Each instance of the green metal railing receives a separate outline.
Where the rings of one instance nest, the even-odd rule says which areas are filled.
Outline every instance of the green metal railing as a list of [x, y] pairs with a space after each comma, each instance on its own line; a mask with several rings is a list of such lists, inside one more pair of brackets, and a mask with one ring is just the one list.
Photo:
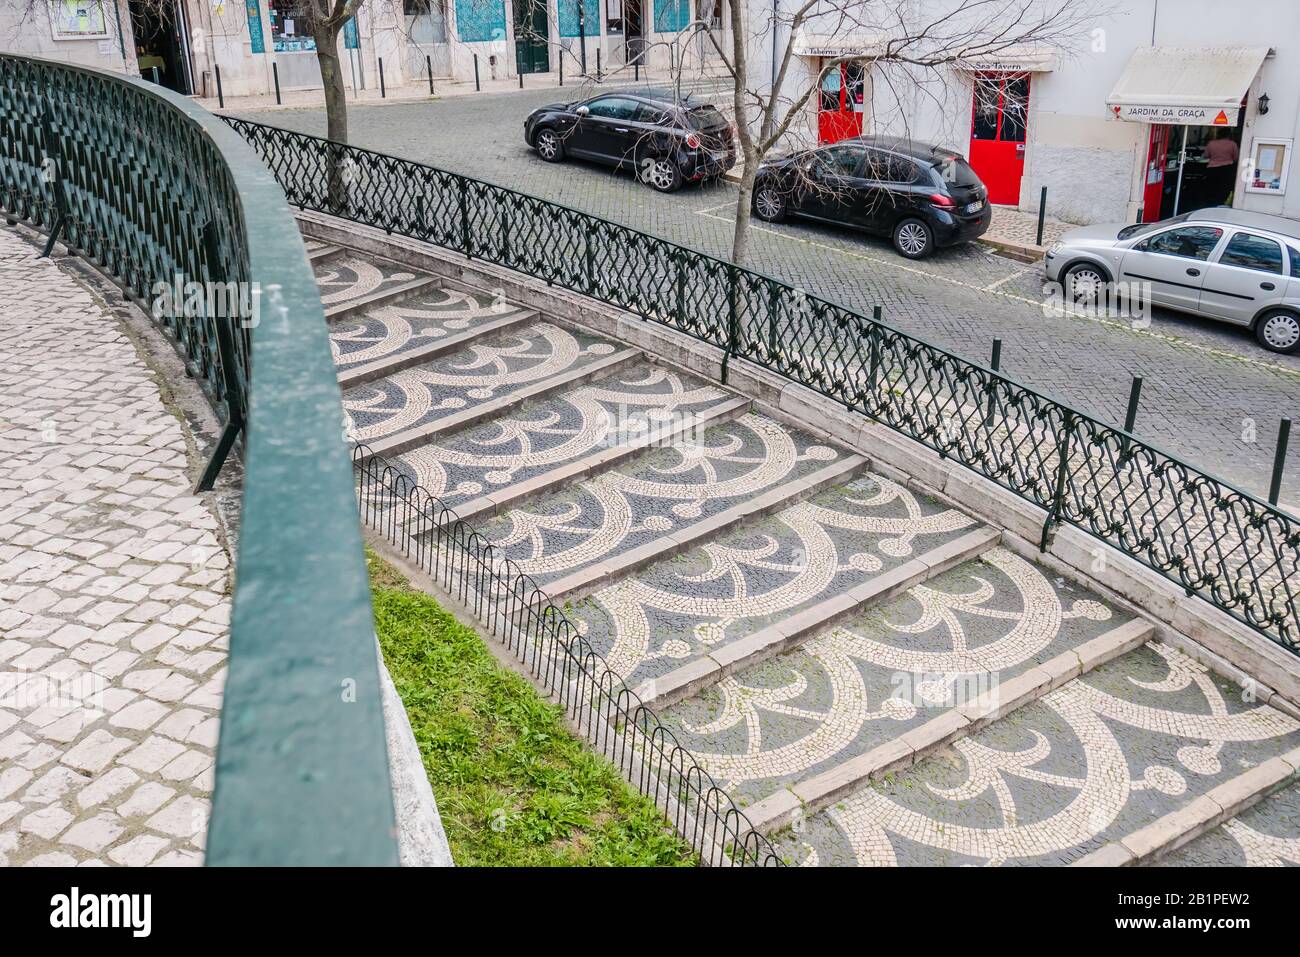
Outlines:
[[154, 314], [216, 407], [225, 429], [202, 485], [207, 484], [242, 430], [245, 466], [229, 654], [207, 858], [208, 864], [397, 864], [397, 851], [370, 598], [337, 382], [317, 285], [284, 194], [240, 136], [186, 98], [133, 78], [6, 54], [0, 56], [0, 214], [45, 231], [77, 255], [114, 277], [128, 296], [158, 308], [161, 289], [198, 289], [205, 294], [172, 299]]
[[990, 367], [967, 360], [865, 315], [807, 294], [785, 282], [595, 216], [420, 163], [232, 117], [225, 117], [272, 169], [291, 203], [435, 244], [569, 288], [685, 333], [723, 350], [723, 381], [734, 359], [744, 359], [821, 393], [964, 465], [1045, 510], [1043, 548], [1054, 525], [1071, 524], [1137, 560], [1294, 653], [1300, 653], [1300, 523], [1279, 509], [1114, 426], [1040, 393]]

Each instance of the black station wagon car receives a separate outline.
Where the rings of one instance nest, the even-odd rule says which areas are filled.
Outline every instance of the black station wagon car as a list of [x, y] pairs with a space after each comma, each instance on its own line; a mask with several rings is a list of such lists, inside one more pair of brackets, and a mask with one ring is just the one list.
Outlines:
[[525, 141], [547, 162], [559, 162], [568, 157], [586, 159], [617, 167], [633, 166], [639, 178], [661, 192], [673, 192], [685, 182], [719, 178], [736, 163], [734, 131], [722, 113], [710, 104], [675, 98], [672, 93], [650, 94], [643, 92], [608, 92], [579, 101], [542, 107], [532, 112], [524, 122]]
[[906, 258], [918, 259], [929, 255], [935, 248], [975, 239], [987, 230], [992, 220], [987, 188], [963, 157], [947, 149], [913, 140], [862, 135], [820, 148], [801, 151], [759, 165], [752, 200], [753, 213], [763, 220], [776, 223], [792, 215], [834, 223], [891, 238], [895, 249]]

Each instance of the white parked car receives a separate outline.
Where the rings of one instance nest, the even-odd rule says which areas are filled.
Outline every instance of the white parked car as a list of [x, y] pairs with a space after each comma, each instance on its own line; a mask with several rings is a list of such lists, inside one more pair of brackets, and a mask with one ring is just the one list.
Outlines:
[[1217, 207], [1187, 213], [1156, 223], [1095, 225], [1070, 231], [1048, 249], [1044, 263], [1047, 279], [1061, 284], [1065, 295], [1074, 301], [1089, 301], [1121, 284], [1128, 288], [1147, 283], [1152, 304], [1249, 327], [1266, 350], [1288, 354], [1300, 348], [1300, 223], [1280, 217]]

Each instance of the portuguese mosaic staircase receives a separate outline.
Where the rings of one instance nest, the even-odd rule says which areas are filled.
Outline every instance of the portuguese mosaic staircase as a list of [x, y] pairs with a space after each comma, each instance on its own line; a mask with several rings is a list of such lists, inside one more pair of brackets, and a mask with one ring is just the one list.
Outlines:
[[1292, 783], [1300, 750], [1300, 723], [1153, 637], [1152, 625], [1002, 546], [998, 531], [870, 469], [863, 457], [808, 431], [758, 413], [749, 400], [622, 345], [515, 306], [489, 291], [469, 290], [336, 246], [308, 241], [330, 327], [351, 435], [456, 510], [543, 587], [770, 839], [793, 864], [1056, 864], [1141, 862], [1167, 831], [1195, 819], [1198, 836], [1163, 859], [1171, 863], [1300, 864], [1300, 790]]

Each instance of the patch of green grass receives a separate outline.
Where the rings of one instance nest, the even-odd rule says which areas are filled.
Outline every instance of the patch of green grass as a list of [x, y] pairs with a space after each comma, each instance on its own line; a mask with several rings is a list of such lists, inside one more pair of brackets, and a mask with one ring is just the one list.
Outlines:
[[368, 554], [377, 631], [387, 665], [408, 714], [436, 798], [455, 862], [462, 866], [637, 865], [691, 865], [697, 861], [691, 849], [670, 829], [655, 806], [625, 782], [608, 762], [592, 752], [562, 724], [561, 710], [543, 699], [525, 679], [503, 668], [473, 630], [460, 623], [432, 598], [411, 588], [397, 571], [372, 553]]

